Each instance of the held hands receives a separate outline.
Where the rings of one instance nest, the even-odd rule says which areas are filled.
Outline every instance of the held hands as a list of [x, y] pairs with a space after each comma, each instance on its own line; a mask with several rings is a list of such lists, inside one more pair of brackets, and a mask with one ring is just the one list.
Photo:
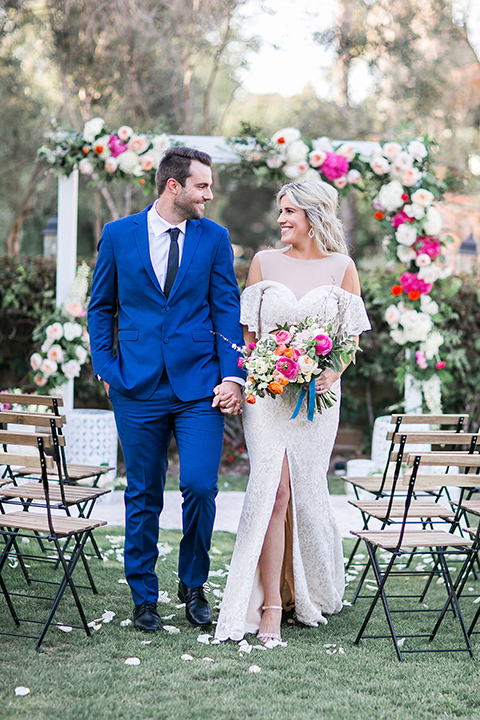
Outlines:
[[239, 383], [227, 381], [221, 383], [214, 388], [214, 398], [212, 403], [212, 407], [219, 407], [222, 413], [234, 415], [241, 413], [242, 397], [242, 389]]
[[316, 394], [322, 394], [330, 390], [333, 384], [341, 377], [341, 373], [336, 373], [331, 369], [327, 367], [316, 380], [315, 383]]
[[104, 380], [102, 380], [102, 382], [104, 386], [107, 396], [108, 397], [109, 397], [110, 385]]

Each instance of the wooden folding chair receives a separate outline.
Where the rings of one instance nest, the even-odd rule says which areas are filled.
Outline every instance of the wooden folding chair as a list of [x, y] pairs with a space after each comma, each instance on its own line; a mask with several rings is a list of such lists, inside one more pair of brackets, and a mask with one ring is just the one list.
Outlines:
[[[90, 465], [67, 462], [64, 446], [60, 446], [61, 471], [66, 483], [74, 485], [78, 483], [86, 484], [87, 480], [92, 487], [97, 487], [100, 477], [114, 468], [106, 465]], [[62, 398], [49, 396], [17, 394], [11, 393], [0, 393], [0, 404], [19, 404], [24, 406], [39, 405], [50, 409], [53, 414], [61, 417], [60, 408], [64, 406]], [[32, 473], [28, 471], [28, 468], [18, 468], [16, 471], [16, 477], [32, 476]], [[51, 470], [51, 475], [55, 476], [58, 472], [58, 466]], [[58, 426], [58, 432], [59, 436], [63, 436], [62, 426]], [[63, 416], [63, 422], [65, 422], [65, 416]]]
[[[402, 662], [404, 653], [421, 652], [453, 652], [466, 651], [473, 658], [473, 651], [461, 611], [455, 586], [452, 580], [447, 560], [451, 557], [466, 556], [468, 560], [472, 553], [473, 541], [456, 534], [439, 529], [418, 529], [412, 530], [408, 528], [410, 506], [414, 496], [416, 480], [420, 466], [456, 465], [463, 468], [480, 467], [480, 456], [456, 453], [429, 453], [407, 455], [407, 466], [412, 467], [406, 496], [402, 520], [400, 525], [379, 530], [352, 531], [352, 534], [362, 539], [365, 543], [372, 566], [377, 589], [355, 640], [357, 646], [362, 638], [381, 638], [392, 637], [398, 659]], [[438, 612], [440, 622], [449, 608], [453, 611], [453, 616], [459, 624], [465, 647], [431, 648], [401, 648], [393, 620], [393, 611], [390, 607], [391, 596], [387, 596], [385, 588], [390, 577], [397, 575], [429, 575], [431, 571], [408, 570], [409, 563], [402, 563], [403, 567], [394, 570], [395, 563], [400, 558], [409, 558], [426, 552], [431, 553], [438, 572], [444, 580], [447, 597], [444, 607], [437, 609], [425, 609], [417, 602], [417, 609], [401, 609], [394, 612]], [[379, 599], [381, 600], [390, 635], [364, 635]], [[401, 634], [404, 638], [425, 637], [432, 643], [441, 625], [437, 622], [431, 633]], [[381, 567], [376, 554], [379, 549], [391, 556], [385, 567]], [[395, 597], [410, 597], [405, 595]]]
[[[80, 558], [84, 561], [84, 568], [88, 568], [83, 552], [85, 544], [94, 529], [106, 524], [105, 521], [82, 518], [74, 518], [63, 515], [55, 515], [50, 500], [50, 487], [47, 474], [54, 468], [54, 460], [45, 454], [46, 447], [52, 447], [51, 435], [36, 433], [35, 438], [37, 456], [27, 456], [10, 452], [0, 454], [0, 464], [11, 465], [23, 464], [41, 475], [45, 502], [45, 508], [30, 512], [24, 510], [0, 514], [0, 535], [5, 539], [5, 546], [0, 557], [0, 587], [15, 625], [19, 628], [23, 622], [40, 624], [42, 628], [39, 636], [16, 632], [1, 631], [0, 634], [30, 637], [37, 639], [36, 649], [39, 650], [48, 628], [53, 624], [54, 616], [68, 586], [70, 590], [82, 624], [71, 626], [83, 628], [88, 636], [92, 633], [88, 626], [78, 592], [73, 580], [73, 574]], [[15, 547], [18, 538], [36, 538], [40, 537], [43, 543], [52, 545], [63, 572], [59, 582], [39, 580], [56, 589], [54, 597], [21, 594], [25, 597], [51, 602], [47, 618], [41, 620], [35, 618], [32, 611], [27, 619], [19, 617], [12, 600], [19, 594], [7, 588], [7, 561]], [[30, 438], [19, 437], [24, 434], [7, 433], [8, 437], [2, 436], [9, 446], [34, 447]], [[63, 542], [69, 538], [73, 539], [73, 545], [67, 557]]]

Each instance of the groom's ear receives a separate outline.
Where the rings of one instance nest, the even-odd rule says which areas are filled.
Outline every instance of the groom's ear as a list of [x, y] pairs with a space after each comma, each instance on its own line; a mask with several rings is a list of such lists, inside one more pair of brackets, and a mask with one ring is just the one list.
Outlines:
[[169, 178], [166, 183], [166, 189], [171, 193], [176, 196], [180, 193], [182, 189], [182, 185], [175, 179], [173, 178]]

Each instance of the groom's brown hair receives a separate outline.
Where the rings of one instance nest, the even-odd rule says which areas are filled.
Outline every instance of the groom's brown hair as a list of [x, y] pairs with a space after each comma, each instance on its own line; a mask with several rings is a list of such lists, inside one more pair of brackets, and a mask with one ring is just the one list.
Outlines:
[[209, 167], [213, 166], [211, 156], [204, 152], [191, 148], [180, 146], [167, 150], [158, 167], [155, 178], [158, 197], [164, 192], [166, 184], [169, 178], [173, 178], [183, 186], [190, 174], [190, 166], [192, 160], [196, 160]]

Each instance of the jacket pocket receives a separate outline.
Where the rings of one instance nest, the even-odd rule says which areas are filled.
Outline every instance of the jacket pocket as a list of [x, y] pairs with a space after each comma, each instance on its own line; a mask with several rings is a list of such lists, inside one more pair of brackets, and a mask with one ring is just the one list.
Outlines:
[[119, 329], [118, 334], [118, 342], [129, 341], [137, 341], [139, 336], [139, 330]]
[[213, 342], [215, 338], [213, 331], [192, 331], [192, 337], [195, 342]]

